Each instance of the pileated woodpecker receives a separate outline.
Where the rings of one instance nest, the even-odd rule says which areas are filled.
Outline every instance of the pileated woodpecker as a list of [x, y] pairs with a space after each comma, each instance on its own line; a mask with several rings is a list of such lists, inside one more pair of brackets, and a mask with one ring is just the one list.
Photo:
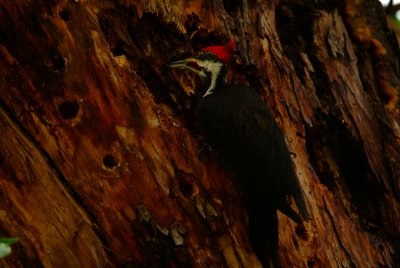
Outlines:
[[244, 190], [249, 216], [249, 237], [253, 249], [262, 263], [264, 267], [270, 267], [270, 260], [276, 267], [280, 267], [278, 255], [278, 232], [277, 211], [278, 209], [300, 225], [303, 221], [288, 203], [287, 196], [293, 196], [303, 219], [308, 219], [308, 212], [302, 191], [295, 173], [293, 163], [282, 133], [269, 110], [254, 89], [244, 86], [232, 86], [227, 84], [227, 69], [226, 64], [230, 58], [235, 45], [233, 40], [228, 46], [214, 46], [203, 48], [200, 52], [189, 58], [169, 63], [168, 67], [183, 69], [192, 71], [199, 75], [202, 81], [204, 93], [197, 106], [196, 111], [198, 126], [207, 143], [211, 146], [225, 164], [232, 171]]

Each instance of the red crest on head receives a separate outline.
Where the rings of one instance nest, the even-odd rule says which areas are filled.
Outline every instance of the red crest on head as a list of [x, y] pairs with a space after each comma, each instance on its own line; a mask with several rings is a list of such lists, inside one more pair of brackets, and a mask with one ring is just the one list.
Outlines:
[[228, 45], [216, 46], [211, 46], [201, 49], [201, 51], [206, 52], [211, 52], [221, 60], [225, 62], [228, 62], [230, 59], [232, 55], [232, 53], [235, 48], [235, 40], [231, 39]]

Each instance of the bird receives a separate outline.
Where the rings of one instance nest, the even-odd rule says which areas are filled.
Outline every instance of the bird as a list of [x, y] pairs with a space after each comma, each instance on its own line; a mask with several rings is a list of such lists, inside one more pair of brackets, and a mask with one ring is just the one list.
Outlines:
[[[309, 220], [309, 215], [304, 196], [294, 169], [291, 154], [286, 144], [283, 133], [277, 124], [271, 112], [265, 103], [254, 89], [243, 85], [228, 85], [227, 80], [227, 66], [235, 48], [235, 41], [231, 40], [228, 45], [220, 45], [205, 47], [191, 57], [169, 63], [168, 67], [191, 71], [198, 75], [201, 81], [201, 96], [195, 109], [196, 119], [200, 133], [208, 144], [217, 155], [223, 165], [232, 172], [239, 185], [243, 190], [248, 214], [248, 228], [249, 240], [253, 250], [264, 267], [280, 267], [278, 248], [278, 224], [277, 209], [283, 213], [298, 224], [303, 224], [303, 220]], [[301, 217], [295, 211], [288, 202], [287, 196], [293, 196]]]

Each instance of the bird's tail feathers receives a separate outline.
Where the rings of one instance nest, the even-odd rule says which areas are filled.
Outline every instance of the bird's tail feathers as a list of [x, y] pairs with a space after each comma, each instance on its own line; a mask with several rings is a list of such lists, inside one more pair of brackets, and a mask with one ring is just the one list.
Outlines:
[[302, 220], [299, 216], [287, 202], [281, 202], [277, 209], [283, 213], [287, 216], [294, 221], [299, 224], [302, 224]]
[[298, 209], [304, 220], [308, 221], [309, 219], [309, 212], [306, 203], [305, 198], [301, 189], [299, 185], [299, 187], [297, 193], [295, 193], [294, 198]]
[[298, 194], [294, 195], [294, 198], [298, 209], [302, 217], [302, 219], [299, 215], [289, 204], [285, 198], [285, 200], [281, 200], [277, 205], [277, 209], [283, 213], [298, 224], [302, 224], [303, 220], [308, 221], [309, 217], [309, 213], [307, 208], [303, 194], [301, 192]]
[[281, 268], [280, 264], [278, 252], [278, 221], [276, 209], [267, 209], [267, 210], [260, 208], [256, 209], [252, 208], [249, 208], [249, 236], [252, 247], [257, 256], [262, 264], [264, 268], [268, 268], [272, 267], [277, 268]]

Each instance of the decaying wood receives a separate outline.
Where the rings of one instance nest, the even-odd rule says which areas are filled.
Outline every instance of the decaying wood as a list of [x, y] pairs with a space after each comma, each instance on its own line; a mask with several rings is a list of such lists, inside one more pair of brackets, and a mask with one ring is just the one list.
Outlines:
[[243, 195], [230, 176], [219, 164], [213, 152], [203, 148], [204, 142], [198, 133], [193, 112], [197, 99], [195, 78], [191, 75], [166, 69], [164, 63], [189, 55], [201, 47], [236, 40], [238, 48], [230, 67], [229, 77], [232, 83], [245, 83], [255, 88], [271, 109], [283, 131], [291, 151], [312, 218], [303, 228], [280, 214], [280, 256], [283, 267], [398, 267], [400, 243], [400, 141], [398, 96], [399, 84], [399, 48], [396, 38], [387, 25], [382, 7], [376, 0], [352, 1], [178, 1], [97, 1], [47, 1], [3, 0], [0, 5], [0, 236], [17, 236], [19, 240], [12, 255], [0, 261], [2, 267], [44, 266], [55, 267], [261, 267], [246, 238], [246, 212], [242, 205]]

